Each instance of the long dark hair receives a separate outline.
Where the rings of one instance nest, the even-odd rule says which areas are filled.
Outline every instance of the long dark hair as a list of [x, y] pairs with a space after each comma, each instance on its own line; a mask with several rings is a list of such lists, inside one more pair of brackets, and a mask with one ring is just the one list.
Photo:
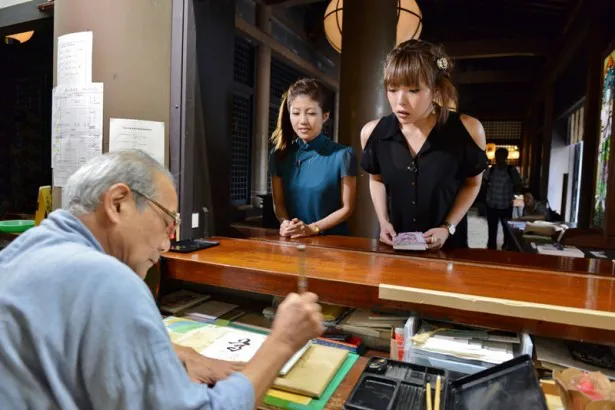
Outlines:
[[323, 113], [330, 113], [329, 100], [326, 89], [317, 79], [305, 78], [299, 80], [292, 84], [284, 94], [279, 109], [276, 127], [270, 138], [278, 155], [283, 156], [295, 137], [294, 132], [290, 118], [290, 106], [296, 97], [304, 95], [317, 102]]
[[392, 86], [418, 87], [421, 81], [432, 90], [435, 102], [438, 107], [438, 123], [446, 122], [451, 107], [457, 106], [458, 96], [457, 91], [450, 78], [453, 68], [453, 62], [446, 54], [443, 47], [421, 40], [409, 40], [401, 43], [389, 53], [386, 59], [384, 71], [384, 82], [385, 88]]

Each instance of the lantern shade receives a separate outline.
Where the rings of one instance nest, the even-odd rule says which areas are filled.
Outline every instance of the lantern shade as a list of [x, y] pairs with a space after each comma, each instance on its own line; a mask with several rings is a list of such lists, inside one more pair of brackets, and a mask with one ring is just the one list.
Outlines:
[[30, 39], [34, 33], [34, 31], [27, 31], [29, 32], [24, 32], [16, 34], [8, 35], [7, 34], [6, 39], [12, 39], [17, 41], [20, 43], [24, 43]]
[[[396, 41], [396, 46], [404, 41], [412, 39], [418, 39], [422, 30], [422, 14], [415, 0], [398, 0], [397, 9], [398, 20], [397, 24]], [[326, 36], [330, 44], [336, 51], [341, 52], [342, 42], [343, 0], [331, 0], [326, 9], [323, 22]]]
[[331, 45], [337, 52], [341, 52], [342, 40], [342, 29], [343, 7], [343, 0], [331, 0], [325, 12], [324, 23], [324, 28], [327, 39]]
[[422, 29], [422, 15], [417, 3], [413, 0], [398, 0], [398, 18], [396, 40], [396, 46], [402, 42], [412, 39], [419, 39]]

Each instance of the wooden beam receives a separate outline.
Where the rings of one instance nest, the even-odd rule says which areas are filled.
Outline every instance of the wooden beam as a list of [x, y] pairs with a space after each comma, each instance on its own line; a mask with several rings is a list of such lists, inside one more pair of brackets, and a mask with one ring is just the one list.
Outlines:
[[[314, 52], [321, 55], [321, 57], [326, 59], [328, 64], [339, 68], [341, 56], [341, 54], [336, 52], [330, 53], [330, 55], [326, 55], [320, 50], [314, 47], [313, 43], [305, 32], [305, 30], [288, 17], [284, 9], [278, 8], [271, 8], [272, 19], [303, 41], [305, 46], [312, 50]], [[335, 60], [331, 59], [332, 55]]]
[[315, 3], [322, 2], [325, 0], [262, 0], [264, 5], [271, 6], [293, 7], [294, 6], [305, 5]]
[[339, 89], [339, 82], [321, 71], [315, 66], [294, 53], [285, 46], [272, 37], [256, 27], [250, 24], [240, 16], [236, 16], [235, 23], [237, 29], [262, 44], [269, 46], [271, 50], [277, 53], [286, 59], [300, 70], [322, 81], [336, 91]]
[[560, 75], [578, 51], [587, 41], [590, 28], [594, 28], [595, 24], [592, 20], [592, 15], [594, 11], [592, 7], [594, 2], [583, 3], [580, 4], [580, 9], [574, 10], [570, 20], [567, 24], [566, 33], [560, 37], [560, 41], [558, 45], [554, 47], [542, 72], [537, 78], [535, 89], [536, 91], [530, 101], [530, 110], [540, 103], [545, 96], [550, 86]]
[[47, 0], [46, 2], [42, 3], [37, 6], [38, 10], [42, 12], [49, 12], [53, 10], [54, 10], [55, 2], [55, 0]]
[[518, 56], [538, 56], [546, 54], [548, 47], [548, 41], [542, 38], [526, 39], [518, 39], [504, 38], [502, 39], [492, 39], [468, 41], [448, 42], [443, 44], [447, 53], [453, 58], [458, 60], [463, 59], [475, 59], [505, 57]]
[[456, 85], [475, 84], [509, 83], [526, 83], [531, 81], [532, 77], [531, 73], [522, 71], [514, 70], [501, 71], [497, 70], [490, 71], [486, 70], [459, 72], [453, 75], [453, 80]]
[[27, 1], [27, 2], [4, 8], [0, 8], [0, 31], [4, 32], [14, 26], [20, 26], [30, 24], [38, 20], [44, 19], [48, 19], [54, 15], [52, 14], [43, 12], [38, 9], [40, 2], [36, 1]]

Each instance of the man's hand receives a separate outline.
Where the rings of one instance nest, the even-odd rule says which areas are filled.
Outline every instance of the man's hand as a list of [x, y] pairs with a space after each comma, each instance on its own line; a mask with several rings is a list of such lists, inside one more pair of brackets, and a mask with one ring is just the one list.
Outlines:
[[234, 372], [242, 371], [244, 363], [229, 362], [205, 357], [201, 355], [192, 348], [182, 346], [174, 344], [173, 346], [175, 351], [186, 370], [191, 380], [198, 383], [213, 385], [218, 381], [224, 380]]
[[319, 336], [324, 332], [323, 317], [317, 296], [312, 293], [306, 292], [300, 295], [291, 293], [278, 307], [271, 333], [261, 347], [242, 372], [250, 381], [254, 389], [256, 403], [260, 403], [268, 389], [278, 375], [280, 370], [289, 359], [311, 339]]
[[271, 337], [277, 341], [281, 342], [282, 346], [287, 347], [292, 355], [306, 344], [310, 340], [320, 336], [324, 331], [321, 307], [317, 302], [318, 298], [315, 294], [307, 292], [300, 295], [292, 293], [279, 305], [272, 327]]

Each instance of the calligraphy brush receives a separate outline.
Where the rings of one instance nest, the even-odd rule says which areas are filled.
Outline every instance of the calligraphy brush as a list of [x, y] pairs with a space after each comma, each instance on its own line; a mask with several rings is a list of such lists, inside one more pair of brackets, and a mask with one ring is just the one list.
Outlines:
[[296, 247], [299, 252], [299, 269], [298, 286], [298, 290], [300, 294], [306, 292], [308, 287], [306, 274], [305, 270], [306, 270], [305, 266], [306, 262], [306, 245], [301, 244]]

